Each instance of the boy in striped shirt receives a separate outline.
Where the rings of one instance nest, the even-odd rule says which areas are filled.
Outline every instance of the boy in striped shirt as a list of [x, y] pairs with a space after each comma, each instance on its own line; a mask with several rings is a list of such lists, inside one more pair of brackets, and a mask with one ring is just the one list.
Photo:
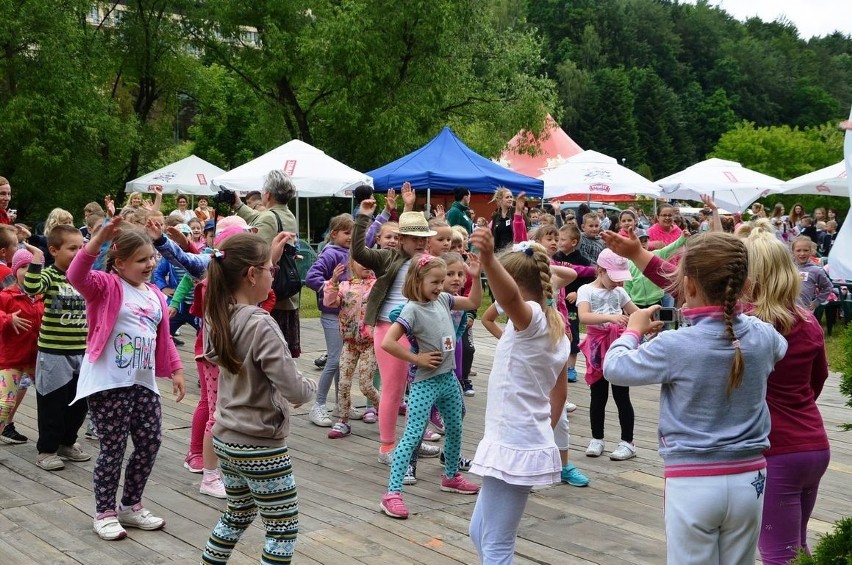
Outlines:
[[92, 457], [83, 452], [76, 441], [78, 432], [88, 411], [86, 401], [82, 400], [68, 406], [75, 397], [80, 368], [86, 346], [87, 329], [85, 301], [66, 279], [65, 272], [76, 254], [84, 245], [82, 233], [74, 226], [60, 225], [53, 228], [48, 237], [49, 251], [54, 258], [54, 264], [44, 269], [42, 253], [35, 256], [26, 273], [24, 291], [31, 296], [44, 294], [45, 311], [38, 339], [38, 353], [36, 363], [36, 384], [38, 419], [37, 466], [50, 471], [64, 469], [64, 460], [87, 461]]

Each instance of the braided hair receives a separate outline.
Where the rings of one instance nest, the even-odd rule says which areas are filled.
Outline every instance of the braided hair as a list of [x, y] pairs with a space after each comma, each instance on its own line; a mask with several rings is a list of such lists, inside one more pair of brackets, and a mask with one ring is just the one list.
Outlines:
[[729, 374], [726, 387], [726, 394], [730, 395], [742, 382], [744, 363], [739, 341], [733, 330], [733, 324], [739, 299], [744, 289], [749, 267], [748, 252], [742, 240], [731, 234], [720, 232], [710, 232], [691, 237], [688, 243], [675, 284], [680, 290], [679, 294], [684, 297], [683, 280], [685, 275], [698, 287], [699, 291], [708, 304], [722, 305], [726, 333], [734, 349], [734, 358]]
[[541, 245], [533, 242], [527, 242], [523, 251], [513, 251], [511, 247], [500, 255], [499, 260], [502, 265], [517, 284], [527, 295], [535, 298], [541, 306], [548, 322], [548, 333], [553, 345], [557, 345], [565, 334], [565, 322], [555, 306], [553, 288], [551, 284], [551, 278], [550, 259]]

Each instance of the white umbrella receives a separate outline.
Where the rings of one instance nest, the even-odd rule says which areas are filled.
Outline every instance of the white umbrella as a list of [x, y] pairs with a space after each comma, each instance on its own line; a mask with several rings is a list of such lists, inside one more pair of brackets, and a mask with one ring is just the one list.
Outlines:
[[621, 195], [634, 195], [638, 194], [654, 196], [660, 196], [660, 188], [646, 178], [619, 164], [614, 158], [592, 150], [586, 150], [565, 160], [562, 164], [547, 171], [539, 177], [544, 183], [544, 198], [549, 199], [559, 198], [569, 195], [600, 195], [604, 196]]
[[699, 201], [701, 194], [711, 194], [717, 205], [736, 211], [743, 211], [754, 201], [770, 193], [779, 191], [784, 181], [749, 169], [736, 162], [715, 158], [711, 158], [657, 181], [666, 196], [673, 198]]
[[786, 194], [800, 194], [830, 196], [848, 196], [849, 181], [843, 160], [835, 164], [790, 180], [784, 183], [781, 193]]
[[207, 195], [214, 194], [209, 185], [211, 179], [224, 173], [224, 170], [194, 155], [186, 158], [149, 173], [132, 181], [126, 183], [126, 192], [153, 192], [153, 186], [158, 185], [163, 186], [163, 192], [167, 194]]
[[351, 190], [361, 184], [372, 185], [372, 178], [330, 157], [320, 150], [299, 140], [292, 140], [275, 149], [226, 173], [213, 178], [211, 185], [216, 189], [223, 187], [244, 195], [251, 191], [260, 190], [269, 171], [275, 169], [283, 170], [292, 178], [297, 190], [297, 197], [351, 197]]

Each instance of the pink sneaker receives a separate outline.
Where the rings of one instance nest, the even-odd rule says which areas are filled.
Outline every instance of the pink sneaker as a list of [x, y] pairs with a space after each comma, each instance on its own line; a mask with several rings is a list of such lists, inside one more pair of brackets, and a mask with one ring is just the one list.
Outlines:
[[202, 473], [203, 469], [203, 459], [201, 454], [196, 454], [188, 453], [185, 458], [183, 466], [192, 473]]
[[441, 434], [441, 435], [445, 434], [445, 428], [443, 419], [439, 412], [435, 406], [433, 406], [430, 413], [429, 423], [431, 424], [436, 433]]
[[446, 475], [442, 475], [441, 486], [441, 491], [449, 492], [453, 492], [461, 494], [477, 494], [480, 488], [478, 485], [467, 480], [459, 472], [453, 477], [449, 479]]
[[365, 411], [362, 421], [369, 424], [373, 424], [377, 422], [377, 410], [373, 407], [368, 407]]
[[342, 422], [337, 422], [332, 426], [331, 430], [327, 434], [329, 439], [337, 439], [345, 437], [351, 434], [351, 427], [348, 423]]
[[423, 441], [436, 442], [441, 440], [443, 436], [432, 430], [427, 427], [424, 431], [422, 438]]
[[382, 512], [391, 517], [401, 519], [408, 519], [409, 513], [400, 492], [388, 492], [382, 496], [381, 505]]

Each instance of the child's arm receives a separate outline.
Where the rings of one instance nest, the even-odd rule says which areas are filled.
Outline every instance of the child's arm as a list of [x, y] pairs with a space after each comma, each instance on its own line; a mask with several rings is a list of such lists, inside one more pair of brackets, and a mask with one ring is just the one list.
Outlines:
[[578, 301], [577, 304], [579, 321], [584, 324], [589, 325], [601, 325], [607, 323], [614, 323], [622, 325], [626, 325], [628, 320], [628, 316], [623, 314], [597, 314], [591, 311], [591, 304], [586, 301]]
[[653, 252], [653, 254], [663, 259], [669, 259], [673, 253], [685, 245], [688, 239], [687, 235], [684, 233], [679, 236], [679, 238], [672, 243], [660, 249]]
[[367, 231], [365, 241], [366, 246], [370, 248], [374, 246], [376, 239], [376, 235], [383, 224], [390, 220], [391, 216], [391, 211], [396, 209], [397, 203], [395, 190], [392, 188], [387, 191], [385, 202], [385, 208], [380, 214], [376, 216], [373, 222]]
[[385, 265], [385, 257], [391, 250], [377, 250], [371, 249], [366, 246], [365, 236], [368, 224], [376, 206], [376, 201], [371, 198], [361, 202], [358, 214], [355, 219], [350, 247], [350, 253], [354, 260], [368, 268], [373, 270], [378, 278], [384, 273]]
[[517, 330], [522, 331], [528, 327], [532, 319], [532, 309], [525, 301], [515, 281], [500, 263], [494, 254], [494, 238], [490, 230], [477, 228], [471, 236], [471, 244], [479, 250], [479, 259], [484, 270], [495, 299], [500, 305]]
[[475, 311], [479, 308], [482, 298], [482, 289], [480, 273], [481, 273], [481, 268], [478, 257], [472, 254], [469, 258], [469, 263], [466, 267], [467, 271], [472, 278], [472, 284], [469, 296], [455, 296], [453, 310], [468, 310]]
[[568, 384], [567, 375], [568, 363], [561, 369], [555, 384], [550, 393], [551, 421], [551, 427], [555, 429], [561, 417], [564, 412], [566, 403], [568, 396]]
[[817, 303], [821, 304], [826, 302], [833, 291], [833, 286], [829, 278], [824, 270], [820, 269], [820, 273], [817, 279], [818, 292], [817, 299]]
[[503, 331], [496, 322], [498, 315], [497, 303], [492, 303], [484, 313], [481, 319], [482, 324], [490, 334], [499, 340], [502, 336]]
[[90, 239], [74, 257], [66, 273], [67, 280], [87, 301], [100, 300], [109, 275], [101, 272], [91, 270], [98, 257], [100, 249], [103, 245], [111, 241], [121, 232], [124, 221], [122, 217], [116, 216], [107, 223], [103, 224], [95, 230]]
[[705, 194], [701, 194], [700, 197], [705, 206], [711, 210], [712, 212], [709, 231], [714, 232], [722, 232], [723, 228], [720, 215], [719, 214], [717, 206], [711, 195]]
[[578, 274], [576, 270], [572, 268], [559, 265], [551, 265], [551, 271], [552, 275], [551, 279], [551, 283], [555, 292], [569, 285], [577, 278]]
[[443, 358], [443, 353], [439, 351], [413, 353], [400, 344], [398, 340], [405, 334], [405, 328], [398, 322], [394, 322], [388, 331], [381, 345], [383, 350], [400, 359], [409, 363], [423, 368], [434, 369], [439, 366]]
[[171, 299], [169, 306], [169, 314], [171, 318], [174, 315], [171, 310], [177, 311], [186, 299], [186, 297], [194, 290], [194, 281], [191, 276], [187, 273], [182, 278]]
[[153, 283], [165, 294], [169, 295], [173, 295], [174, 289], [169, 287], [169, 281], [166, 280], [170, 273], [169, 264], [167, 260], [163, 258], [159, 262], [156, 267], [152, 279]]
[[335, 266], [331, 279], [324, 282], [323, 293], [323, 304], [327, 307], [336, 308], [340, 306], [341, 302], [341, 298], [339, 290], [340, 276], [345, 272], [346, 268], [342, 263]]
[[322, 290], [323, 286], [327, 280], [332, 278], [332, 275], [338, 265], [334, 260], [334, 255], [331, 251], [327, 253], [321, 252], [314, 263], [310, 267], [307, 272], [305, 278], [305, 284], [312, 290], [318, 293]]
[[181, 267], [189, 274], [197, 279], [202, 277], [210, 261], [210, 255], [200, 255], [184, 252], [174, 241], [167, 239], [163, 233], [162, 224], [149, 220], [146, 222], [146, 232], [152, 240], [156, 249], [168, 262]]

